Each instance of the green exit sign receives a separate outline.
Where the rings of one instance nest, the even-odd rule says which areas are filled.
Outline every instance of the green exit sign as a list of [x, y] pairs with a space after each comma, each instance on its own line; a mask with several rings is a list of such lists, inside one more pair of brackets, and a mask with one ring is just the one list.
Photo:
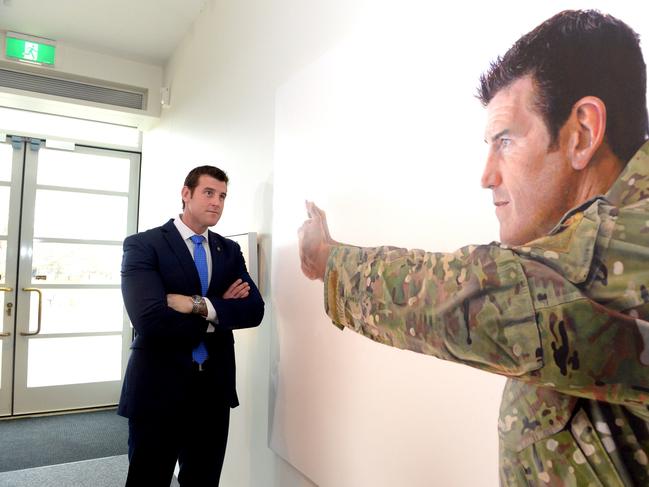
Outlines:
[[54, 65], [55, 59], [55, 47], [54, 42], [40, 38], [35, 38], [19, 34], [7, 33], [5, 40], [5, 53], [7, 58], [15, 59], [32, 63], [47, 65]]

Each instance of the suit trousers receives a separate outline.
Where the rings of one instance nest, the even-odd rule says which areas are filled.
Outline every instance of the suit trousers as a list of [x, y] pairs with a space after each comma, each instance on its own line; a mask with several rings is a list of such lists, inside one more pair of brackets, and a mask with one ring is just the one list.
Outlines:
[[129, 418], [129, 468], [126, 487], [169, 487], [177, 460], [180, 467], [178, 479], [181, 487], [218, 487], [227, 442], [230, 410], [229, 404], [209, 400], [201, 401], [210, 395], [203, 392], [210, 388], [210, 384], [204, 381], [204, 372], [195, 371], [191, 379], [190, 396], [187, 403], [191, 405], [186, 411], [175, 416], [168, 415], [152, 417]]

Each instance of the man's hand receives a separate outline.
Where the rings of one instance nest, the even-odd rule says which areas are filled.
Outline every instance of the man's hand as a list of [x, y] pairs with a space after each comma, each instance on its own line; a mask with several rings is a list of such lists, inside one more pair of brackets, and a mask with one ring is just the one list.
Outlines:
[[249, 295], [250, 287], [249, 283], [246, 282], [241, 279], [237, 279], [234, 283], [233, 282], [223, 295], [223, 299], [236, 299], [245, 298]]
[[193, 301], [191, 296], [187, 296], [178, 294], [167, 294], [167, 305], [171, 308], [178, 312], [188, 314], [192, 312], [193, 306]]
[[324, 280], [325, 270], [331, 247], [338, 244], [330, 236], [325, 213], [312, 202], [306, 201], [306, 208], [309, 219], [308, 218], [298, 230], [299, 241], [298, 245], [302, 271], [311, 280], [317, 279]]

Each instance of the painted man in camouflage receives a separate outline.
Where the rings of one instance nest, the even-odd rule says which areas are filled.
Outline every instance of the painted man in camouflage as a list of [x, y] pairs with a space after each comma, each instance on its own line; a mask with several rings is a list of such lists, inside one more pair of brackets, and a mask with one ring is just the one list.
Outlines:
[[489, 112], [485, 138], [490, 148], [481, 184], [492, 191], [502, 243], [466, 247], [450, 254], [387, 247], [367, 248], [343, 245], [331, 239], [324, 212], [308, 201], [308, 218], [299, 231], [302, 268], [307, 277], [325, 281], [325, 310], [337, 326], [350, 328], [378, 342], [465, 364], [509, 377], [502, 399], [499, 423], [501, 484], [505, 486], [645, 486], [649, 484], [649, 155], [646, 101], [646, 70], [637, 35], [620, 20], [592, 11], [568, 11], [558, 14], [524, 36], [482, 76], [478, 95]]

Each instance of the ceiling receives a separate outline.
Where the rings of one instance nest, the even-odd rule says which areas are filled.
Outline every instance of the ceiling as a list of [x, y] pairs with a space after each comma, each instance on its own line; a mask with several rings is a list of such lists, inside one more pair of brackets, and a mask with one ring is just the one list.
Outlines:
[[173, 52], [205, 5], [207, 0], [0, 0], [0, 29], [62, 41], [77, 47], [162, 66]]

